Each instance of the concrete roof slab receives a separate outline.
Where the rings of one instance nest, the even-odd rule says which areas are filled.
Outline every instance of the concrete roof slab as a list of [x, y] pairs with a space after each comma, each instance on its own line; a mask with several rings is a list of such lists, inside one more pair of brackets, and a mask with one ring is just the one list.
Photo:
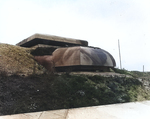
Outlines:
[[50, 35], [39, 34], [35, 34], [31, 36], [26, 39], [25, 39], [22, 41], [16, 44], [16, 45], [24, 47], [30, 47], [40, 44], [50, 45], [57, 46], [65, 47], [68, 46], [88, 46], [88, 42], [84, 40], [75, 39], [71, 38], [67, 38], [58, 36]]

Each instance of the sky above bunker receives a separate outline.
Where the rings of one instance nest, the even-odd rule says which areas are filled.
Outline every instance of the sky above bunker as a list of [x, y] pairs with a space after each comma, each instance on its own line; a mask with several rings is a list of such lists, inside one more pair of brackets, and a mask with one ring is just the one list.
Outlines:
[[116, 61], [118, 69], [120, 65], [119, 62], [118, 38], [120, 42], [122, 63], [122, 67], [128, 70], [137, 70], [142, 71], [144, 66], [144, 71], [150, 71], [150, 58], [149, 54], [150, 48], [149, 46], [150, 42], [150, 2], [146, 0], [83, 0], [0, 0], [0, 43], [6, 43], [15, 45], [22, 40], [36, 33], [55, 35], [65, 37], [86, 40], [88, 41], [90, 46], [99, 47], [107, 51], [112, 54]]

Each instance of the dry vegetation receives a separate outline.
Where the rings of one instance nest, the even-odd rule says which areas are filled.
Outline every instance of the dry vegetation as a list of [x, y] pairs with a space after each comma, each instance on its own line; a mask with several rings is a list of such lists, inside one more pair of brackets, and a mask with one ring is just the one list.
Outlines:
[[0, 71], [2, 71], [6, 73], [7, 71], [7, 74], [19, 74], [28, 75], [34, 73], [38, 73], [36, 74], [40, 73], [41, 70], [38, 70], [43, 67], [39, 65], [34, 61], [32, 54], [31, 56], [30, 51], [31, 53], [32, 49], [19, 47], [20, 46], [16, 46], [5, 44], [0, 43]]

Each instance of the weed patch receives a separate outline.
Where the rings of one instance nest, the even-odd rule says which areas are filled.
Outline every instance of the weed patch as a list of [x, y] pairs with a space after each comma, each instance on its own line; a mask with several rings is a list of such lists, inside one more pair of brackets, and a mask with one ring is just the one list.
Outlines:
[[135, 101], [148, 100], [150, 96], [150, 94], [139, 80], [133, 78], [119, 77], [104, 77], [98, 76], [78, 75], [70, 75], [66, 74], [60, 75], [56, 75], [43, 74], [41, 75], [32, 75], [27, 77], [19, 76], [14, 75], [5, 77], [0, 76], [0, 88], [1, 92], [0, 97], [1, 102], [0, 103], [1, 107], [0, 108], [1, 115], [10, 114], [25, 113], [30, 112], [61, 109], [83, 107], [101, 105], [109, 104], [120, 103]]

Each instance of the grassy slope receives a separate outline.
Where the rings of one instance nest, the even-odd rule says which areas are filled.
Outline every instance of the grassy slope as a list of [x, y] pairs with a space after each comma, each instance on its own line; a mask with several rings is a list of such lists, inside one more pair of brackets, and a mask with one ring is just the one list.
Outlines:
[[39, 72], [38, 68], [41, 67], [33, 60], [33, 56], [30, 54], [31, 50], [32, 49], [26, 48], [24, 48], [17, 46], [6, 44], [4, 44], [0, 43], [0, 71], [6, 71], [7, 73], [14, 74], [14, 73], [21, 74], [31, 74], [35, 71]]
[[[149, 85], [150, 87], [149, 74], [150, 73], [132, 72], [124, 70], [115, 69], [115, 72], [130, 75], [135, 78], [121, 77], [107, 77], [84, 75], [68, 75], [70, 74], [57, 75], [43, 74], [39, 75], [39, 72], [43, 72], [43, 68], [33, 61], [33, 57], [30, 53], [32, 49], [21, 48], [21, 47], [5, 44], [0, 44], [0, 92], [1, 90], [0, 97], [0, 115], [30, 112], [32, 111], [53, 110], [55, 109], [72, 108], [90, 106], [110, 104], [127, 102], [136, 101], [147, 100], [150, 98]], [[16, 74], [30, 74], [29, 76], [25, 77], [20, 76]], [[143, 80], [138, 81], [137, 77], [143, 78]], [[15, 74], [11, 76], [7, 76], [7, 73]], [[35, 73], [33, 76], [33, 72]]]
[[0, 77], [0, 90], [4, 92], [0, 94], [0, 111], [1, 115], [10, 114], [30, 112], [46, 110], [64, 109], [69, 108], [73, 108], [91, 106], [102, 105], [127, 102], [136, 101], [148, 100], [150, 97], [150, 92], [144, 87], [143, 83], [138, 80], [134, 78], [118, 77], [103, 77], [99, 76], [77, 75], [69, 75], [65, 74], [61, 75], [52, 75], [45, 74], [41, 75], [37, 75], [26, 77], [15, 76], [5, 77]]

